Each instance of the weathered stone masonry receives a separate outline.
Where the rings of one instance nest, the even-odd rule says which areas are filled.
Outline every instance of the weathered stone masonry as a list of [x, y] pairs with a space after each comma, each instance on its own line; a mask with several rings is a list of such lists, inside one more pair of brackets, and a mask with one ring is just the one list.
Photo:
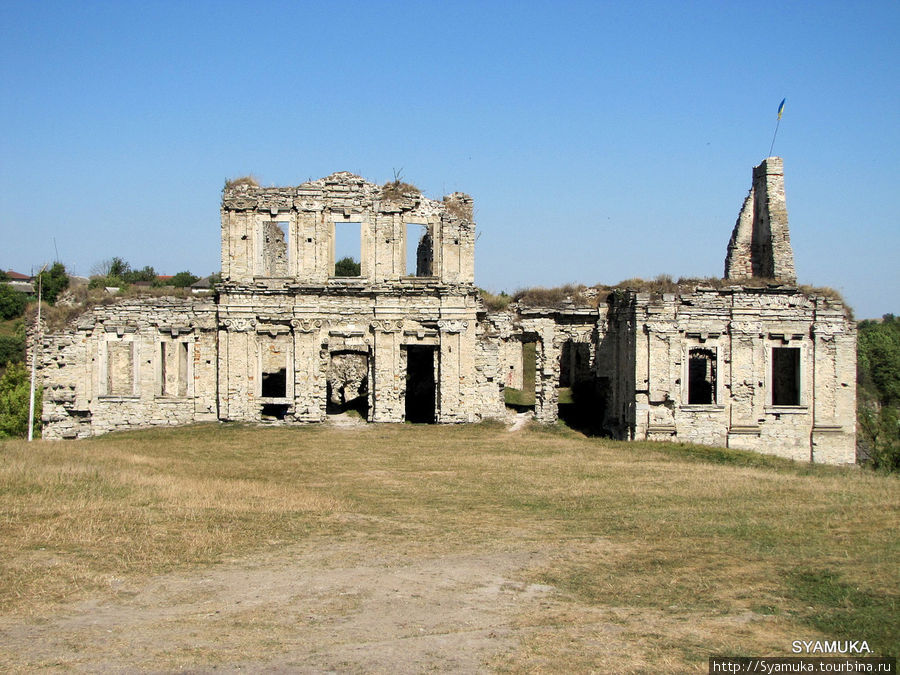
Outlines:
[[[594, 393], [592, 413], [610, 435], [621, 438], [679, 440], [755, 450], [803, 460], [846, 464], [855, 460], [855, 325], [840, 302], [796, 288], [780, 158], [769, 158], [753, 171], [753, 182], [728, 246], [724, 286], [682, 288], [668, 295], [618, 291], [598, 306], [520, 307], [494, 314], [485, 311], [474, 283], [474, 228], [471, 197], [458, 192], [435, 202], [400, 182], [379, 187], [345, 171], [291, 188], [262, 188], [245, 180], [225, 187], [222, 204], [222, 280], [214, 299], [133, 298], [87, 311], [62, 332], [44, 335], [41, 347], [45, 438], [77, 438], [128, 428], [216, 420], [292, 423], [322, 422], [330, 413], [355, 408], [370, 422], [471, 422], [504, 415], [503, 388], [522, 386], [522, 343], [536, 343], [535, 419], [549, 424], [557, 419], [559, 386], [585, 387]], [[358, 236], [359, 277], [335, 276], [339, 230]]]

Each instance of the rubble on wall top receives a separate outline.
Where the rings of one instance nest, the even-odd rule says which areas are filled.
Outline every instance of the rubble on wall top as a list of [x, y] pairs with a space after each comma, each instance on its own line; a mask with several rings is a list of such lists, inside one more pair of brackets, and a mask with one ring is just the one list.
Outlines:
[[749, 278], [745, 279], [730, 279], [708, 278], [699, 279], [679, 278], [676, 282], [665, 274], [653, 280], [629, 279], [614, 285], [598, 284], [594, 286], [568, 285], [552, 288], [539, 287], [519, 290], [511, 298], [508, 308], [490, 309], [490, 301], [494, 296], [483, 298], [489, 311], [509, 311], [519, 313], [548, 313], [577, 314], [603, 306], [613, 297], [621, 299], [631, 296], [642, 301], [658, 300], [673, 302], [680, 298], [696, 294], [732, 295], [738, 293], [765, 295], [801, 295], [808, 298], [819, 298], [824, 305], [852, 313], [839, 293], [832, 288], [806, 286], [774, 279]]
[[465, 193], [455, 192], [438, 201], [423, 196], [420, 189], [413, 185], [399, 180], [390, 181], [381, 186], [372, 183], [357, 175], [347, 171], [339, 171], [320, 179], [307, 181], [297, 186], [261, 187], [253, 177], [248, 177], [227, 181], [223, 191], [223, 205], [225, 209], [237, 211], [260, 210], [275, 213], [294, 209], [302, 211], [320, 211], [326, 208], [356, 212], [371, 209], [384, 213], [396, 213], [415, 210], [431, 213], [442, 212], [461, 220], [472, 221], [472, 198]]

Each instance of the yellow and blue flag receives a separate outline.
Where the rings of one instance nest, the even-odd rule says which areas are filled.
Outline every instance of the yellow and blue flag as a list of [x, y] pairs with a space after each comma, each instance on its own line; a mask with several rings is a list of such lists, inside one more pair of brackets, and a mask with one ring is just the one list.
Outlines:
[[786, 98], [781, 101], [781, 102], [778, 108], [777, 119], [780, 120], [785, 106]]

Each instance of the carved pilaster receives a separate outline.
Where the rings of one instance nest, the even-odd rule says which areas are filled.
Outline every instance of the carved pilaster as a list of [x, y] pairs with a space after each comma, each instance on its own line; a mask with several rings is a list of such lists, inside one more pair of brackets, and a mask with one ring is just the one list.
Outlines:
[[447, 319], [438, 321], [438, 327], [442, 333], [458, 333], [465, 332], [468, 328], [469, 322], [466, 320]]
[[320, 330], [324, 324], [323, 319], [292, 319], [289, 324], [293, 327], [295, 332], [304, 333], [311, 333]]
[[380, 320], [373, 320], [370, 324], [371, 329], [376, 332], [391, 333], [395, 333], [401, 331], [404, 323], [402, 319], [384, 319]]
[[254, 330], [258, 324], [255, 318], [227, 318], [223, 320], [222, 325], [226, 330], [234, 332], [249, 332]]

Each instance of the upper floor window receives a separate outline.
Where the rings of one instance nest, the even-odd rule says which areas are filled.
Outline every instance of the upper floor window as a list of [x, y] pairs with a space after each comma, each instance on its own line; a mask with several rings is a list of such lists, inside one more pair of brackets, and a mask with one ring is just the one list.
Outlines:
[[257, 275], [265, 277], [289, 277], [290, 226], [288, 221], [262, 221], [259, 225], [257, 240]]
[[361, 276], [362, 224], [358, 222], [334, 222], [333, 255], [334, 264], [333, 277], [356, 277]]
[[405, 225], [406, 251], [406, 276], [426, 277], [433, 275], [433, 240], [426, 225], [410, 223]]

